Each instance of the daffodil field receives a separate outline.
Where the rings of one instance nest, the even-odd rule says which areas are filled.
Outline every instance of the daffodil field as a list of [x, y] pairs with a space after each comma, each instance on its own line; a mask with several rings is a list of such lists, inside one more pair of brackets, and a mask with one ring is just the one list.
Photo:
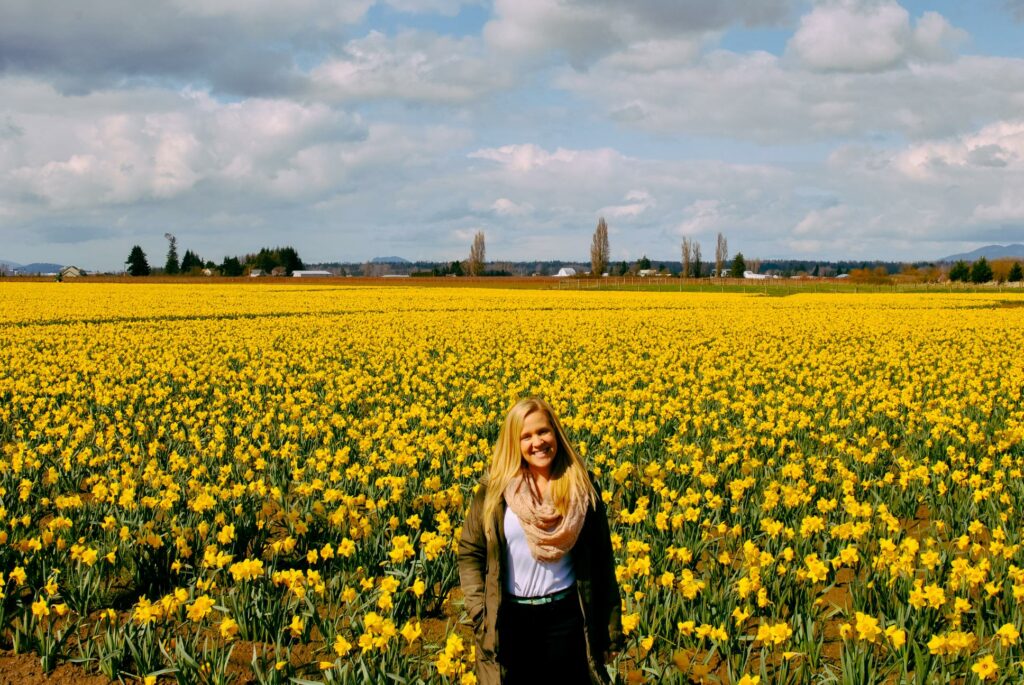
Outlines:
[[69, 660], [113, 680], [192, 683], [474, 683], [471, 631], [462, 608], [455, 554], [462, 518], [506, 409], [522, 395], [547, 397], [598, 478], [608, 508], [623, 595], [626, 646], [609, 666], [620, 682], [825, 683], [1024, 682], [1024, 554], [1020, 505], [1024, 492], [1024, 312], [1019, 295], [804, 294], [775, 298], [750, 294], [581, 292], [318, 285], [7, 283], [0, 291], [0, 647], [37, 654], [45, 671]]

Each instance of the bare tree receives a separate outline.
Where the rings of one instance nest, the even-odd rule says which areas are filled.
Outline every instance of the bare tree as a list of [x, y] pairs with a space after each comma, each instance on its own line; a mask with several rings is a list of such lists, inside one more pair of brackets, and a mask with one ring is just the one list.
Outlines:
[[609, 265], [610, 252], [608, 234], [608, 229], [604, 217], [600, 217], [595, 231], [593, 235], [591, 249], [591, 274], [599, 278], [605, 271]]
[[695, 240], [691, 242], [691, 260], [692, 275], [694, 278], [698, 278], [702, 277], [702, 259], [700, 243]]
[[692, 240], [688, 237], [684, 236], [682, 242], [682, 270], [680, 276], [683, 278], [689, 278], [691, 274], [691, 246]]
[[721, 279], [725, 262], [728, 260], [728, 252], [727, 241], [722, 233], [718, 233], [717, 238], [715, 256], [715, 262], [716, 276]]
[[485, 240], [483, 231], [477, 231], [474, 237], [467, 263], [468, 276], [479, 276], [483, 274], [485, 261]]
[[753, 259], [747, 262], [748, 269], [755, 273], [759, 273], [760, 268], [761, 264], [761, 259]]

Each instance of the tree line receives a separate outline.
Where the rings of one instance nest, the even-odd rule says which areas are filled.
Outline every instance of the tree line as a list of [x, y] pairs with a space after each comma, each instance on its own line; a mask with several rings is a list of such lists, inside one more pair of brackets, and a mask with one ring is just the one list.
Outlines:
[[[728, 241], [722, 233], [717, 234], [713, 262], [704, 263], [700, 241], [688, 236], [682, 237], [680, 262], [654, 266], [646, 254], [631, 265], [625, 261], [614, 264], [611, 260], [609, 230], [605, 217], [600, 217], [592, 237], [590, 249], [590, 272], [591, 276], [639, 274], [666, 274], [683, 278], [724, 277], [742, 278], [747, 271], [758, 273], [761, 268], [781, 276], [821, 276], [846, 274], [853, 282], [888, 283], [895, 279], [913, 282], [936, 282], [943, 280], [977, 283], [1024, 281], [1024, 274], [1020, 262], [1004, 259], [989, 262], [984, 256], [970, 264], [962, 260], [955, 263], [947, 272], [936, 264], [925, 264], [829, 262], [823, 269], [821, 263], [796, 260], [769, 261], [749, 260], [739, 251], [730, 259]], [[168, 249], [162, 274], [196, 274], [208, 269], [224, 276], [240, 276], [258, 269], [268, 274], [289, 275], [306, 267], [293, 247], [262, 248], [257, 252], [240, 256], [225, 256], [220, 264], [205, 260], [189, 249], [179, 261], [176, 236], [167, 232]], [[410, 275], [425, 276], [513, 276], [519, 269], [511, 264], [487, 266], [484, 231], [475, 231], [467, 258], [446, 263], [417, 263], [418, 270]], [[148, 276], [152, 271], [142, 247], [134, 245], [126, 262], [127, 272], [133, 276]], [[549, 270], [546, 265], [536, 270], [543, 273]], [[565, 264], [556, 260], [544, 264]]]
[[998, 260], [991, 264], [985, 257], [981, 257], [969, 265], [965, 260], [958, 260], [951, 268], [948, 275], [949, 280], [956, 282], [986, 283], [994, 280], [998, 282], [1021, 282], [1024, 278], [1024, 270], [1018, 260], [1008, 264], [1008, 260]]
[[[306, 268], [296, 249], [289, 246], [269, 248], [265, 247], [256, 252], [240, 256], [225, 256], [220, 264], [202, 258], [191, 250], [186, 250], [180, 261], [178, 256], [177, 239], [173, 234], [166, 233], [165, 237], [169, 243], [164, 266], [161, 273], [165, 275], [192, 274], [197, 275], [206, 270], [219, 272], [223, 276], [233, 277], [240, 276], [258, 269], [268, 274], [279, 273], [290, 277], [294, 271]], [[125, 263], [127, 273], [132, 276], [149, 276], [154, 272], [143, 249], [138, 245], [133, 245]]]

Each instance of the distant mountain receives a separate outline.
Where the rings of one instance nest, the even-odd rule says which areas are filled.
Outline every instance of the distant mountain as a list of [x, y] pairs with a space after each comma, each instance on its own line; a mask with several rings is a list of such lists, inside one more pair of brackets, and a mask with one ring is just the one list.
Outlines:
[[33, 263], [21, 266], [16, 269], [19, 273], [30, 274], [57, 273], [65, 265], [51, 263]]
[[371, 260], [371, 263], [376, 264], [411, 264], [412, 262], [401, 257], [395, 256], [387, 256], [385, 257], [376, 257]]
[[1008, 246], [996, 245], [991, 245], [979, 248], [970, 252], [963, 253], [952, 255], [939, 259], [940, 262], [971, 261], [984, 257], [988, 260], [1003, 258], [1014, 257], [1024, 259], [1024, 245], [1020, 244], [1006, 245]]
[[30, 275], [34, 274], [49, 273], [56, 273], [65, 265], [50, 263], [38, 263], [22, 264], [7, 260], [0, 260], [0, 268], [10, 273], [17, 273]]

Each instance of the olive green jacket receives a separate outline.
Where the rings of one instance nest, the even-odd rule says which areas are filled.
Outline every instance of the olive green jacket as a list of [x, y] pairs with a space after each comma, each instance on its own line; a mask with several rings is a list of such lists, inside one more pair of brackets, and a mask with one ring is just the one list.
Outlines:
[[[458, 552], [459, 574], [467, 611], [475, 629], [477, 657], [477, 677], [480, 685], [501, 685], [502, 670], [497, 660], [499, 637], [497, 628], [506, 576], [506, 542], [503, 525], [506, 507], [503, 499], [490, 527], [491, 535], [486, 536], [482, 512], [487, 485], [482, 482], [474, 496], [463, 526]], [[603, 685], [609, 681], [602, 659], [609, 649], [618, 648], [622, 640], [621, 625], [621, 599], [615, 575], [615, 566], [606, 511], [598, 489], [597, 508], [589, 508], [579, 536], [571, 552], [578, 593], [583, 612], [591, 677], [593, 685]]]

